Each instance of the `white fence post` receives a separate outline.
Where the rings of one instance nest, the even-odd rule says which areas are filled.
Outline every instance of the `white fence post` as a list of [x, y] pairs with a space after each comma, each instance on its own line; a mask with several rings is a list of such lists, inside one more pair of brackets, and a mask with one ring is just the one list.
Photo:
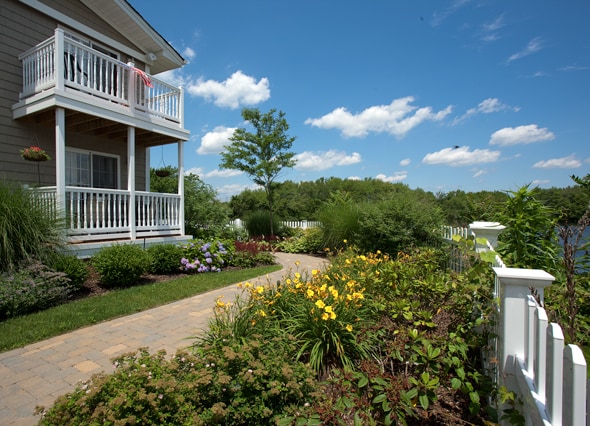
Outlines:
[[585, 412], [586, 406], [586, 381], [587, 367], [585, 358], [580, 348], [576, 345], [568, 344], [564, 351], [563, 381], [564, 385], [563, 394], [563, 426], [577, 426], [586, 424]]
[[550, 417], [553, 426], [562, 426], [562, 414], [563, 371], [564, 337], [563, 332], [560, 326], [555, 323], [550, 323], [547, 329], [547, 372], [546, 377], [547, 387], [546, 391], [547, 411]]
[[[470, 224], [469, 228], [476, 238], [477, 239], [486, 239], [492, 248], [496, 248], [498, 241], [499, 235], [506, 227], [497, 222], [489, 222], [477, 221]], [[475, 247], [477, 252], [488, 251], [489, 249], [487, 244], [479, 244], [476, 239]]]

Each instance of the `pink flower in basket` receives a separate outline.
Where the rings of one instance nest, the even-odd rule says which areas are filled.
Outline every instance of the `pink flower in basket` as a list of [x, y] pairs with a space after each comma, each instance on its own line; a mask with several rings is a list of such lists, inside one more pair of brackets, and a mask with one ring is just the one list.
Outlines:
[[31, 146], [20, 151], [22, 158], [29, 161], [44, 161], [51, 160], [51, 158], [44, 150], [37, 146]]

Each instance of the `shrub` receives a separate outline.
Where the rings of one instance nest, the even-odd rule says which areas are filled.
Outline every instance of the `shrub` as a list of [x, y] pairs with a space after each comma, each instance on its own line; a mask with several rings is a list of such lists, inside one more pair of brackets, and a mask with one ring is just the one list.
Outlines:
[[183, 248], [174, 244], [156, 244], [158, 245], [153, 245], [147, 248], [147, 252], [149, 259], [148, 272], [154, 274], [169, 274], [178, 273], [181, 267], [181, 263], [180, 261], [183, 256]]
[[44, 309], [66, 301], [74, 289], [70, 282], [64, 273], [54, 271], [39, 262], [32, 262], [17, 272], [0, 274], [0, 318], [12, 317]]
[[439, 232], [443, 219], [442, 211], [432, 202], [412, 195], [400, 193], [393, 198], [375, 203], [364, 203], [361, 208], [362, 214], [359, 222], [358, 237], [356, 241], [361, 249], [366, 252], [374, 252], [378, 250], [393, 255], [413, 245], [419, 246], [432, 245], [436, 240], [440, 240]]
[[63, 246], [63, 235], [60, 221], [53, 217], [46, 207], [35, 201], [33, 190], [27, 189], [1, 181], [0, 186], [0, 273], [18, 267], [21, 262], [37, 259], [43, 262], [57, 249]]
[[219, 424], [236, 425], [275, 425], [277, 418], [301, 408], [312, 399], [310, 395], [314, 389], [313, 372], [303, 364], [292, 360], [291, 354], [294, 350], [290, 341], [285, 339], [259, 339], [238, 340], [227, 334], [226, 339], [195, 347], [195, 354], [180, 351], [170, 361], [166, 360], [164, 351], [152, 356], [146, 350], [121, 356], [114, 361], [116, 369], [112, 375], [97, 374], [88, 382], [79, 385], [73, 393], [60, 397], [52, 408], [45, 412], [40, 425], [78, 425], [82, 424], [203, 425]]
[[[271, 236], [270, 219], [270, 213], [266, 211], [255, 211], [248, 216], [245, 221], [245, 225], [248, 232], [250, 238], [261, 237], [266, 237]], [[279, 218], [273, 215], [273, 230], [275, 231], [275, 235], [279, 233], [280, 226], [280, 222]]]
[[86, 262], [73, 255], [69, 255], [61, 253], [57, 253], [48, 260], [48, 266], [55, 271], [65, 273], [70, 280], [70, 284], [74, 289], [78, 289], [82, 288], [88, 276], [89, 272]]
[[221, 241], [213, 242], [196, 241], [196, 240], [182, 246], [182, 257], [180, 261], [182, 269], [187, 272], [220, 272], [223, 267], [227, 266], [228, 261], [231, 257], [232, 248], [230, 244], [225, 244]]
[[127, 286], [136, 284], [144, 273], [147, 271], [149, 259], [147, 253], [139, 246], [132, 244], [116, 244], [109, 247], [102, 248], [91, 260], [94, 267], [99, 274], [101, 282], [108, 286]]
[[304, 230], [298, 229], [293, 231], [291, 236], [275, 243], [274, 248], [279, 251], [287, 253], [317, 253], [323, 249], [322, 240], [322, 230], [319, 228], [309, 228]]
[[362, 213], [357, 203], [351, 200], [340, 200], [332, 201], [322, 207], [318, 214], [318, 218], [322, 225], [322, 237], [321, 246], [333, 249], [342, 249], [345, 245], [345, 240], [355, 241], [359, 232], [359, 223]]

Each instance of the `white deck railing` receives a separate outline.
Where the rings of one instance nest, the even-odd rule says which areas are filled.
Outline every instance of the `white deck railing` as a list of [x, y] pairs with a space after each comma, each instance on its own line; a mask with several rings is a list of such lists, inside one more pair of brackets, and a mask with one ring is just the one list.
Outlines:
[[[72, 241], [111, 239], [120, 237], [168, 235], [182, 235], [182, 229], [180, 208], [181, 204], [181, 197], [177, 194], [155, 193], [136, 191], [132, 197], [131, 191], [106, 189], [73, 187], [67, 186], [66, 191], [66, 198], [64, 203], [66, 232]], [[57, 204], [55, 187], [35, 188], [36, 197], [39, 203], [55, 214]]]
[[51, 88], [64, 88], [64, 90], [74, 90], [118, 105], [131, 110], [181, 124], [183, 98], [181, 89], [164, 82], [135, 68], [132, 63], [126, 64], [96, 50], [64, 34], [63, 30], [57, 29], [55, 35], [20, 55], [23, 71], [23, 90], [20, 95], [21, 99], [34, 95]]
[[[519, 408], [526, 425], [556, 426], [561, 425], [586, 425], [587, 364], [580, 347], [571, 344], [564, 347], [563, 331], [558, 323], [548, 323], [546, 311], [542, 306], [544, 302], [544, 288], [552, 284], [554, 277], [544, 271], [527, 269], [509, 268], [504, 265], [500, 257], [496, 255], [493, 269], [495, 274], [494, 297], [498, 300], [496, 338], [491, 344], [491, 353], [484, 358], [497, 360], [498, 368], [493, 371], [493, 379], [500, 385], [515, 393], [522, 404]], [[493, 250], [498, 234], [504, 228], [492, 223], [487, 226], [480, 221], [476, 226], [468, 228], [444, 228], [444, 237], [451, 242], [454, 235], [462, 237], [473, 236], [477, 251]], [[487, 241], [482, 245], [482, 234]]]

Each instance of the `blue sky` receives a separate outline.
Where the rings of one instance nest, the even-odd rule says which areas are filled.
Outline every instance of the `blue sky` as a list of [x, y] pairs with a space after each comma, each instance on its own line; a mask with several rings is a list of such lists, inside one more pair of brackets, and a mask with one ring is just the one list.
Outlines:
[[[529, 183], [543, 188], [571, 186], [570, 174], [585, 175], [590, 172], [590, 7], [589, 1], [421, 0], [320, 1], [234, 0], [165, 1], [129, 0], [136, 10], [189, 61], [182, 69], [162, 74], [162, 78], [185, 88], [185, 125], [191, 132], [191, 140], [185, 144], [185, 166], [215, 188], [222, 200], [253, 186], [246, 175], [219, 169], [220, 153], [235, 128], [247, 127], [239, 114], [244, 107], [259, 108], [263, 113], [273, 108], [285, 112], [298, 165], [285, 171], [280, 180], [302, 181], [334, 176], [353, 179], [376, 178], [434, 192], [496, 190], [512, 190]], [[176, 165], [175, 147], [152, 150], [152, 165]]]

